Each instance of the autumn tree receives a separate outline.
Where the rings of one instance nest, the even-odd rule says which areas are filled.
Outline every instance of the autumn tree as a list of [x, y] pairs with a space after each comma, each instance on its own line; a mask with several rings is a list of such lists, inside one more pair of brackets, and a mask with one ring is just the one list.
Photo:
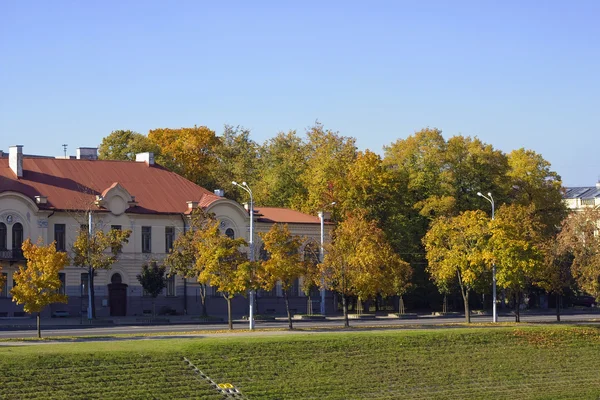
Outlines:
[[291, 312], [289, 306], [289, 299], [290, 291], [294, 285], [295, 281], [301, 277], [304, 271], [304, 266], [301, 257], [300, 250], [302, 243], [301, 238], [290, 233], [287, 225], [274, 224], [268, 232], [259, 234], [264, 244], [265, 249], [270, 255], [269, 259], [262, 262], [262, 269], [259, 279], [262, 283], [263, 289], [268, 291], [273, 289], [277, 282], [280, 282], [285, 301], [289, 327], [289, 329], [293, 329]]
[[215, 287], [217, 291], [221, 293], [227, 303], [229, 329], [233, 329], [231, 309], [231, 301], [235, 295], [244, 294], [250, 287], [254, 272], [255, 264], [248, 261], [246, 253], [240, 250], [248, 243], [243, 239], [233, 239], [221, 233], [219, 229], [219, 222], [215, 219], [208, 219], [204, 229], [198, 231], [194, 241], [195, 253], [195, 268], [198, 274], [198, 282]]
[[152, 142], [145, 135], [129, 130], [116, 130], [109, 135], [103, 138], [98, 150], [98, 158], [104, 160], [122, 160], [135, 161], [136, 153], [153, 152], [157, 156], [161, 155], [159, 146]]
[[291, 208], [295, 204], [300, 204], [306, 196], [306, 189], [300, 178], [306, 167], [306, 149], [302, 140], [294, 130], [286, 133], [280, 132], [275, 137], [268, 140], [260, 147], [257, 172], [258, 178], [253, 188], [256, 203], [266, 206]]
[[339, 293], [342, 299], [345, 327], [349, 327], [348, 312], [348, 296], [356, 296], [360, 299], [368, 299], [385, 290], [390, 275], [387, 269], [389, 260], [386, 256], [392, 252], [383, 232], [374, 221], [366, 219], [364, 211], [360, 210], [347, 216], [336, 228], [333, 233], [333, 241], [326, 246], [326, 254], [323, 262], [320, 266], [320, 272], [324, 278], [324, 287]]
[[563, 250], [556, 234], [543, 242], [541, 246], [544, 258], [540, 272], [536, 280], [535, 284], [545, 290], [550, 294], [556, 295], [556, 319], [560, 322], [560, 310], [562, 301], [562, 297], [567, 289], [571, 287], [573, 283], [573, 278], [571, 270], [571, 260], [569, 254]]
[[23, 305], [25, 312], [36, 313], [38, 338], [41, 338], [41, 325], [40, 314], [45, 307], [53, 303], [67, 303], [67, 296], [59, 293], [62, 283], [59, 277], [59, 273], [68, 263], [68, 255], [64, 252], [57, 252], [54, 242], [45, 247], [40, 239], [37, 244], [32, 244], [28, 238], [22, 245], [23, 254], [27, 261], [27, 267], [20, 266], [18, 271], [13, 276], [15, 284], [11, 291], [14, 302]]
[[470, 323], [469, 295], [491, 266], [491, 256], [488, 245], [490, 233], [489, 228], [489, 219], [484, 211], [466, 211], [454, 217], [440, 217], [433, 222], [423, 241], [425, 246], [428, 265], [427, 269], [435, 283], [440, 287], [447, 287], [453, 279], [457, 279], [463, 297], [466, 323]]
[[589, 207], [582, 210], [573, 212], [565, 219], [560, 232], [558, 236], [558, 240], [561, 252], [568, 254], [572, 259], [571, 270], [574, 278], [580, 288], [596, 297], [600, 301], [600, 234], [598, 234], [600, 221], [600, 208]]
[[543, 226], [536, 214], [534, 205], [527, 207], [518, 205], [504, 205], [499, 208], [491, 225], [490, 247], [493, 254], [497, 272], [496, 273], [497, 283], [499, 287], [507, 289], [513, 294], [515, 306], [515, 322], [520, 322], [520, 308], [522, 293], [526, 286], [534, 282], [540, 274], [544, 260], [544, 254], [542, 248], [543, 238], [542, 234]]
[[153, 301], [152, 303], [153, 307], [153, 316], [156, 316], [155, 307], [155, 301], [158, 296], [166, 286], [166, 280], [165, 276], [166, 268], [165, 266], [158, 266], [156, 262], [154, 261], [149, 264], [143, 264], [141, 273], [136, 276], [143, 289], [152, 297]]
[[91, 299], [92, 318], [95, 318], [95, 300], [94, 279], [95, 271], [100, 270], [109, 270], [115, 262], [117, 262], [122, 249], [123, 245], [127, 243], [131, 234], [131, 230], [124, 230], [112, 229], [105, 233], [102, 229], [95, 229], [92, 234], [89, 233], [88, 227], [84, 225], [79, 229], [77, 237], [72, 247], [73, 256], [72, 265], [82, 267], [88, 269], [89, 288]]
[[[201, 209], [196, 209], [190, 216], [189, 228], [175, 239], [172, 249], [164, 260], [164, 265], [169, 268], [169, 274], [176, 274], [186, 279], [193, 279], [197, 281], [200, 273], [202, 272], [203, 266], [196, 263], [197, 257], [197, 247], [203, 239], [203, 231], [214, 225], [214, 217]], [[206, 301], [208, 289], [208, 285], [198, 281], [200, 298], [203, 318], [208, 316]]]
[[354, 162], [356, 155], [355, 138], [342, 136], [337, 132], [324, 129], [323, 125], [317, 123], [307, 131], [306, 151], [306, 165], [299, 178], [305, 188], [306, 197], [299, 203], [293, 204], [294, 208], [300, 209], [308, 213], [315, 214], [326, 204], [336, 201], [336, 191], [346, 177], [349, 166]]
[[382, 250], [385, 261], [387, 267], [384, 272], [387, 275], [385, 279], [386, 284], [385, 284], [381, 293], [387, 296], [393, 295], [398, 296], [398, 310], [399, 314], [405, 314], [404, 296], [413, 286], [411, 282], [413, 274], [413, 270], [408, 262], [404, 261], [399, 255], [394, 252], [391, 247], [385, 247]]
[[215, 132], [204, 126], [188, 128], [170, 129], [165, 128], [150, 130], [147, 138], [161, 149], [160, 155], [155, 158], [158, 163], [170, 170], [201, 186], [211, 189], [215, 186], [216, 180], [214, 173], [217, 169], [218, 163], [216, 153], [219, 142]]
[[512, 203], [528, 206], [533, 206], [536, 217], [542, 225], [544, 237], [548, 238], [556, 234], [563, 220], [567, 214], [567, 209], [563, 199], [563, 192], [561, 178], [556, 172], [551, 170], [551, 165], [539, 153], [521, 148], [508, 154], [508, 161], [509, 169], [507, 173], [511, 189], [509, 195]]
[[304, 251], [303, 270], [301, 284], [301, 289], [307, 298], [307, 315], [315, 314], [313, 307], [311, 295], [314, 289], [318, 289], [320, 287], [322, 278], [320, 272], [319, 265], [320, 261], [319, 256], [319, 244], [310, 238], [304, 245]]

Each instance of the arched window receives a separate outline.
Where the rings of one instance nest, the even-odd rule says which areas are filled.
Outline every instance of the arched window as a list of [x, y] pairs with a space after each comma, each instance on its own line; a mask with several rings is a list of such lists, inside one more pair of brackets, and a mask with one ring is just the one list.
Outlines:
[[231, 239], [235, 239], [235, 233], [233, 229], [231, 228], [227, 228], [225, 232], [225, 235]]
[[12, 247], [13, 251], [21, 251], [21, 249], [23, 241], [23, 227], [21, 223], [15, 223], [12, 228]]
[[0, 223], [0, 250], [7, 250], [7, 228], [5, 224], [4, 223]]
[[121, 284], [122, 282], [122, 278], [120, 274], [118, 273], [116, 273], [112, 275], [111, 279], [111, 283], [114, 284]]

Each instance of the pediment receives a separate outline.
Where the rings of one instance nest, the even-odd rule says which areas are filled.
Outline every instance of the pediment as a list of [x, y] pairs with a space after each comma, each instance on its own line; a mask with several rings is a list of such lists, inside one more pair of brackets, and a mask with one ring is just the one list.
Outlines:
[[115, 215], [121, 215], [130, 207], [136, 205], [135, 198], [119, 183], [115, 182], [110, 187], [106, 188], [98, 198], [96, 202], [97, 205], [105, 208]]

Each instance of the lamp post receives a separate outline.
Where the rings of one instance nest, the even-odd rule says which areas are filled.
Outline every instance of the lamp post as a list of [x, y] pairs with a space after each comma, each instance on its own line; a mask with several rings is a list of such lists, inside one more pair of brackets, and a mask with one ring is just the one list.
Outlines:
[[[495, 264], [492, 265], [493, 281], [493, 285], [492, 287], [493, 291], [492, 296], [493, 294], [493, 323], [497, 323], [497, 301], [496, 278], [496, 269]], [[492, 212], [492, 220], [494, 220], [495, 208], [495, 203], [493, 198], [491, 192], [488, 192], [487, 197], [480, 192], [478, 192], [477, 195], [487, 200], [491, 204]]]
[[[320, 220], [320, 241], [319, 260], [322, 264], [324, 260], [324, 218], [325, 218], [324, 214], [324, 210], [318, 212], [318, 216]], [[320, 314], [325, 316], [325, 301], [326, 291], [324, 287], [324, 278], [321, 278], [321, 286], [320, 294], [321, 298], [320, 307]], [[336, 204], [336, 202], [332, 202], [326, 207], [332, 206]]]
[[[239, 184], [233, 180], [232, 184], [242, 189], [248, 193], [250, 197], [249, 211], [250, 217], [250, 226], [249, 245], [249, 249], [250, 253], [249, 258], [251, 262], [255, 261], [254, 248], [254, 242], [253, 238], [254, 234], [254, 225], [253, 221], [254, 217], [253, 206], [253, 197], [252, 192], [250, 188], [246, 182]], [[251, 288], [249, 295], [249, 330], [254, 330], [254, 296], [255, 294], [254, 289]]]

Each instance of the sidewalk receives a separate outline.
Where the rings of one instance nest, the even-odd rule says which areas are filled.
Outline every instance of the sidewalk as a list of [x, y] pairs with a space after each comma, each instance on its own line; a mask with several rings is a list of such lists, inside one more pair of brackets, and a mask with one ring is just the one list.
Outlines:
[[[188, 324], [203, 325], [227, 325], [227, 315], [205, 320], [195, 315], [179, 316], [158, 316], [154, 318], [147, 316], [105, 317], [90, 321], [85, 318], [76, 317], [54, 318], [42, 318], [41, 322], [44, 329], [63, 328], [80, 328], [87, 327], [120, 326], [163, 325], [184, 325]], [[2, 317], [0, 321], [0, 330], [9, 330], [28, 329], [36, 327], [36, 317], [14, 317], [10, 318]], [[409, 316], [407, 320], [454, 318], [458, 320], [464, 318], [464, 314], [460, 313], [445, 315], [433, 315], [429, 313], [420, 313]], [[561, 310], [561, 315], [600, 314], [600, 308], [590, 308], [580, 309], [573, 309]], [[557, 313], [554, 309], [521, 310], [521, 316], [528, 316], [541, 315], [548, 316]], [[381, 313], [376, 315], [375, 320], [397, 320], [397, 317]], [[322, 322], [343, 320], [343, 316], [339, 314], [327, 316]], [[510, 310], [497, 310], [500, 317], [513, 317], [514, 313]], [[278, 316], [268, 322], [287, 323], [287, 316]], [[483, 316], [491, 316], [491, 312], [472, 313], [472, 317]], [[234, 318], [234, 323], [238, 324], [247, 323], [247, 319], [239, 318]], [[263, 322], [257, 319], [258, 323]]]

